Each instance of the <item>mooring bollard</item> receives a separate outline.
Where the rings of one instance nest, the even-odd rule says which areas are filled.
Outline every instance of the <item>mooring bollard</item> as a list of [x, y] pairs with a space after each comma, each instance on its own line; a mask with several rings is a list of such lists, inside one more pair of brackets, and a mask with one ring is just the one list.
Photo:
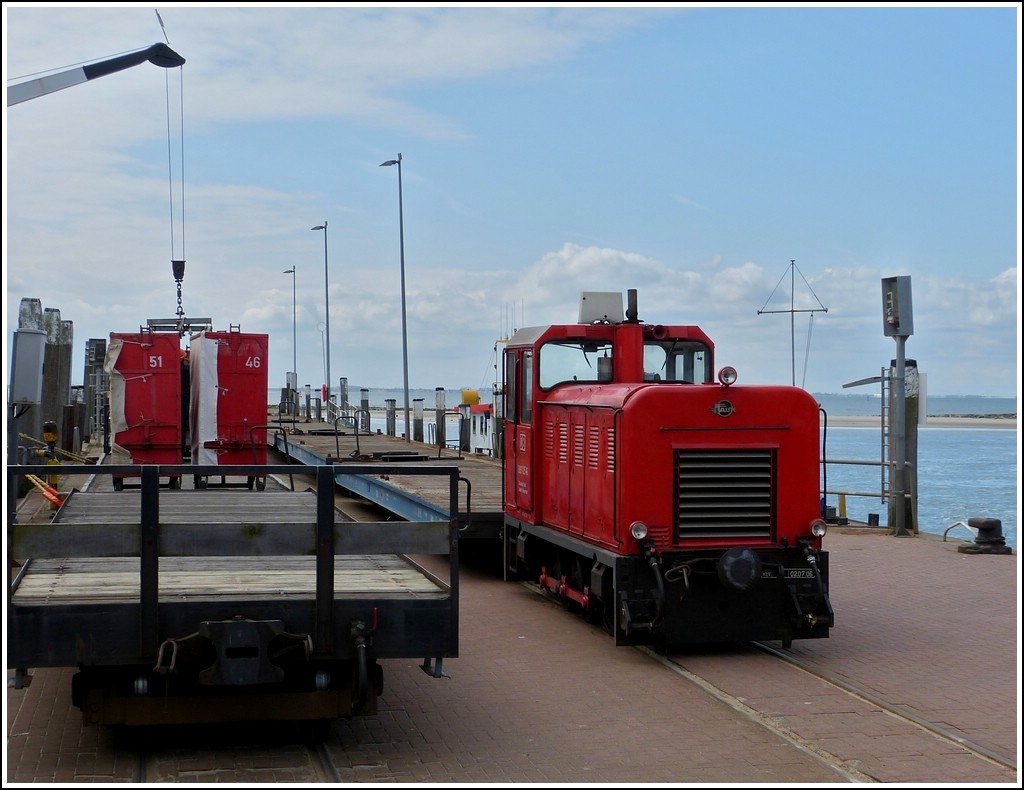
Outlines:
[[958, 546], [958, 552], [972, 554], [1013, 554], [1013, 549], [1005, 544], [1005, 539], [1002, 533], [1001, 520], [992, 518], [968, 518], [968, 526], [978, 531], [973, 544]]

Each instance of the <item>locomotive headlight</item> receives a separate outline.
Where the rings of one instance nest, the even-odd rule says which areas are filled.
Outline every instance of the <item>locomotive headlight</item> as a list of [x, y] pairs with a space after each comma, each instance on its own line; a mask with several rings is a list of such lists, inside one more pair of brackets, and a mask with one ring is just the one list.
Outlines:
[[735, 368], [731, 366], [723, 366], [718, 373], [718, 381], [724, 386], [728, 386], [734, 383], [738, 379], [738, 374]]
[[637, 540], [643, 540], [648, 535], [648, 529], [647, 525], [640, 521], [634, 521], [630, 527], [630, 534]]
[[827, 523], [821, 519], [815, 519], [810, 526], [812, 535], [818, 538], [824, 537], [827, 531]]

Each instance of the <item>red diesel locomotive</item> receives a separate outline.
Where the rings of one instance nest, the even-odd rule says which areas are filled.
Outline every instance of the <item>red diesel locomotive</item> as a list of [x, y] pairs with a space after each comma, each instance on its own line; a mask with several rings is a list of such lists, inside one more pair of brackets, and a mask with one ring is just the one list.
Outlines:
[[778, 639], [788, 648], [794, 639], [827, 638], [835, 620], [828, 593], [828, 553], [821, 548], [826, 529], [819, 493], [819, 407], [809, 392], [793, 386], [737, 386], [735, 369], [724, 366], [714, 379], [714, 344], [699, 327], [649, 325], [637, 319], [636, 291], [630, 288], [624, 316], [621, 293], [583, 293], [578, 324], [523, 328], [514, 333], [504, 351], [504, 520], [503, 553], [507, 578], [532, 578], [594, 622], [602, 622], [618, 645], [669, 645]]

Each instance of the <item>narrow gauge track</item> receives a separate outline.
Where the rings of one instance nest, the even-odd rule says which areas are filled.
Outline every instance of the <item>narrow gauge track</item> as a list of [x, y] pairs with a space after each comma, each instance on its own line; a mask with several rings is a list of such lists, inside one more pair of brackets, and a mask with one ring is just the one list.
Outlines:
[[829, 673], [824, 672], [801, 660], [785, 653], [773, 646], [759, 642], [750, 642], [751, 647], [779, 659], [882, 710], [890, 715], [923, 729], [939, 739], [966, 750], [1003, 768], [1015, 771], [1018, 763], [1015, 758], [1002, 755], [964, 738], [949, 728], [926, 720], [884, 700], [871, 692], [850, 683]]
[[[854, 697], [896, 719], [924, 731], [941, 742], [966, 751], [981, 759], [1006, 770], [1017, 771], [1016, 758], [997, 753], [960, 735], [954, 730], [911, 713], [869, 691], [785, 653], [775, 646], [757, 641], [745, 643], [749, 648], [778, 660]], [[641, 646], [635, 649], [700, 687], [716, 699], [760, 723], [797, 747], [812, 754], [852, 782], [873, 782], [877, 780], [850, 767], [845, 760], [841, 760], [779, 723], [774, 717], [761, 713], [738, 697], [686, 668], [673, 657], [659, 654], [649, 647]]]
[[338, 784], [341, 780], [324, 743], [326, 731], [316, 730], [310, 725], [253, 722], [234, 727], [228, 733], [220, 725], [203, 725], [198, 727], [164, 726], [120, 730], [115, 734], [114, 759], [134, 765], [130, 782], [139, 784], [193, 782], [204, 783], [299, 783]]
[[[900, 721], [919, 729], [943, 743], [965, 751], [1000, 768], [1012, 771], [1017, 771], [1017, 761], [1014, 757], [1001, 754], [963, 737], [952, 728], [922, 718], [864, 688], [860, 687], [787, 653], [768, 643], [753, 641], [742, 643], [750, 649], [780, 661], [829, 685]], [[643, 654], [694, 684], [719, 701], [760, 724], [802, 751], [811, 755], [851, 783], [874, 782], [878, 780], [853, 768], [849, 761], [838, 758], [780, 723], [777, 718], [761, 712], [747, 704], [739, 697], [684, 666], [685, 657], [662, 654], [648, 646], [638, 646], [631, 649]], [[578, 617], [579, 613], [568, 611], [564, 601], [551, 592], [530, 581], [522, 581], [522, 585], [564, 611]], [[597, 624], [589, 624], [592, 628], [603, 632], [604, 628]]]

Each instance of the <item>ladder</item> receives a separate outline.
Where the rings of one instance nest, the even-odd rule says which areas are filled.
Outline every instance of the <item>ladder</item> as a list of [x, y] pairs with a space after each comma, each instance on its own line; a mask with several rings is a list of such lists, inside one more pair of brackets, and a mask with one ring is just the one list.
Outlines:
[[880, 486], [881, 498], [883, 502], [889, 502], [891, 497], [892, 455], [891, 419], [892, 411], [891, 374], [889, 368], [882, 368], [880, 379], [881, 393]]

